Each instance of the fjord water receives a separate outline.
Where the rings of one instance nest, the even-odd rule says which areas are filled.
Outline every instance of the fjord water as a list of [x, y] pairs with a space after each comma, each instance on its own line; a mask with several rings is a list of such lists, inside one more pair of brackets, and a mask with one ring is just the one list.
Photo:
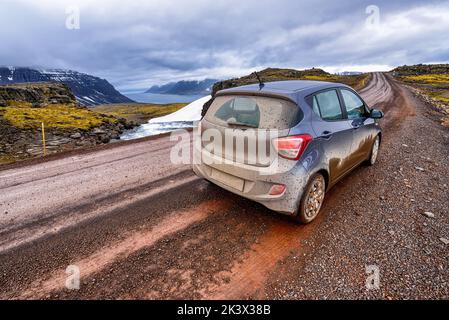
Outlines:
[[143, 93], [128, 93], [124, 95], [137, 102], [146, 103], [164, 104], [177, 103], [189, 103], [198, 99], [202, 97], [202, 95], [183, 95], [165, 94]]

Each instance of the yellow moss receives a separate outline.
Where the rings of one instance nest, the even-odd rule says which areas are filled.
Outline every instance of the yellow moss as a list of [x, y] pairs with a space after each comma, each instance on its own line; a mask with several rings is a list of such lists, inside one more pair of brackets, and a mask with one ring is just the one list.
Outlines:
[[16, 160], [12, 155], [6, 154], [0, 154], [0, 165], [3, 164], [7, 164], [15, 162]]
[[117, 120], [102, 117], [96, 113], [86, 109], [75, 108], [74, 106], [56, 104], [41, 108], [36, 108], [26, 107], [22, 105], [14, 107], [11, 106], [2, 108], [3, 117], [13, 125], [19, 128], [40, 128], [42, 121], [47, 128], [55, 128], [68, 129], [75, 128], [87, 130], [88, 129], [99, 125], [105, 121], [114, 122]]
[[441, 84], [449, 84], [449, 74], [422, 74], [424, 75], [405, 76], [400, 78], [405, 82], [420, 83], [433, 85], [434, 84], [440, 85]]
[[438, 96], [435, 98], [443, 102], [444, 103], [449, 104], [449, 98], [440, 96]]
[[91, 108], [91, 110], [97, 113], [102, 114], [106, 114], [111, 116], [124, 118], [130, 121], [134, 121], [136, 122], [143, 123], [147, 121], [152, 118], [163, 116], [174, 112], [184, 107], [186, 104], [182, 103], [170, 104], [163, 105], [155, 104], [145, 104], [135, 103], [133, 104], [114, 104], [102, 105]]
[[421, 88], [422, 91], [426, 94], [433, 98], [446, 104], [449, 104], [449, 98], [446, 96], [444, 95], [448, 95], [448, 91], [446, 90], [439, 90], [431, 91]]
[[350, 86], [357, 90], [359, 90], [365, 87], [369, 78], [369, 74], [363, 74], [359, 75], [351, 75], [347, 76], [335, 75], [307, 75], [303, 77], [303, 79], [308, 80], [322, 81], [342, 83]]
[[311, 75], [304, 76], [304, 79], [307, 80], [326, 81], [329, 81], [336, 80], [336, 77], [328, 76], [312, 75]]

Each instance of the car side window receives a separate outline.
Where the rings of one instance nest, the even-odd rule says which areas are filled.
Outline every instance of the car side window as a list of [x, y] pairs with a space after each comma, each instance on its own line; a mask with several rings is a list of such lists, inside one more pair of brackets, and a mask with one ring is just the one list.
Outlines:
[[359, 118], [366, 117], [366, 109], [364, 103], [357, 95], [350, 91], [345, 89], [341, 89], [341, 93], [345, 104], [348, 117], [348, 119], [355, 119]]
[[314, 101], [314, 104], [317, 103], [322, 119], [330, 121], [343, 119], [343, 116], [338, 95], [336, 90], [330, 90], [316, 94]]
[[313, 110], [314, 112], [317, 116], [321, 117], [321, 115], [319, 109], [318, 103], [316, 97], [317, 96], [313, 96]]

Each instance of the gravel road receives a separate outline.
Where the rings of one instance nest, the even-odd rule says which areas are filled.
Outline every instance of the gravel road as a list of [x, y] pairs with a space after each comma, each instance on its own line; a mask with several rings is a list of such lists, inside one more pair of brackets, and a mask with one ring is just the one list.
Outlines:
[[[355, 299], [449, 298], [449, 131], [438, 123], [438, 111], [422, 103], [401, 85], [382, 73], [375, 73], [361, 94], [369, 104], [383, 110], [386, 115], [382, 121], [384, 136], [379, 161], [374, 167], [360, 167], [334, 187], [327, 195], [323, 210], [315, 222], [306, 226], [294, 224], [287, 218], [272, 212], [260, 205], [234, 195], [195, 177], [188, 165], [174, 165], [168, 160], [172, 144], [168, 137], [147, 139], [59, 157], [40, 163], [26, 163], [0, 171], [0, 299], [136, 299], [166, 299], [183, 298], [206, 299], [304, 299]], [[80, 290], [70, 290], [65, 287], [68, 265], [78, 266], [81, 276]], [[373, 274], [379, 276], [371, 282]]]

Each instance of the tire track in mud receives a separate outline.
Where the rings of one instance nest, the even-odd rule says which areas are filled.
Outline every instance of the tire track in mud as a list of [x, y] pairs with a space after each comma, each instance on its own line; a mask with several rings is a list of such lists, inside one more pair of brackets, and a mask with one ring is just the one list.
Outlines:
[[360, 91], [360, 94], [368, 105], [372, 107], [379, 103], [386, 102], [392, 98], [392, 88], [389, 81], [387, 81], [386, 76], [382, 73], [374, 73], [372, 80], [369, 84], [365, 89]]
[[65, 229], [75, 226], [95, 217], [98, 218], [109, 213], [114, 210], [120, 209], [124, 209], [129, 205], [140, 200], [150, 198], [156, 195], [198, 180], [200, 180], [189, 171], [182, 171], [166, 178], [160, 179], [139, 187], [130, 189], [117, 193], [110, 194], [85, 203], [80, 203], [75, 206], [68, 206], [56, 213], [54, 212], [43, 213], [38, 217], [20, 224], [4, 228], [0, 232], [0, 252], [7, 251], [36, 240], [40, 238], [60, 233]]
[[383, 97], [376, 105], [385, 113], [385, 117], [381, 121], [384, 137], [390, 138], [391, 134], [396, 130], [400, 128], [402, 124], [407, 117], [412, 117], [416, 116], [416, 111], [414, 107], [406, 97], [406, 91], [400, 84], [389, 75], [382, 74], [383, 80], [388, 83], [389, 89], [386, 89], [390, 92], [387, 99]]
[[207, 288], [202, 291], [202, 298], [217, 300], [250, 298], [263, 299], [264, 296], [263, 287], [266, 278], [273, 270], [279, 261], [285, 258], [300, 246], [301, 239], [305, 235], [301, 235], [307, 227], [299, 226], [289, 222], [272, 225], [267, 232], [248, 250], [243, 255], [242, 262], [235, 263], [230, 271], [223, 271], [215, 276], [219, 279], [226, 279], [225, 283], [212, 284]]
[[[118, 242], [108, 244], [107, 248], [102, 248], [98, 251], [78, 261], [71, 263], [78, 267], [83, 277], [89, 277], [93, 274], [101, 270], [114, 262], [118, 259], [125, 259], [132, 253], [154, 244], [162, 238], [183, 230], [190, 225], [203, 219], [217, 211], [218, 207], [221, 211], [230, 205], [222, 199], [218, 200], [213, 199], [202, 203], [198, 206], [187, 210], [173, 213], [149, 230], [133, 232], [124, 239]], [[39, 280], [31, 284], [30, 288], [21, 294], [18, 298], [23, 299], [44, 297], [49, 293], [64, 287], [67, 276], [64, 270], [57, 270], [48, 277], [45, 281]]]
[[[310, 236], [315, 233], [317, 228], [329, 213], [338, 201], [337, 188], [334, 187], [328, 194], [320, 214], [313, 223], [305, 225], [301, 225], [294, 222], [288, 217], [279, 217], [273, 216], [266, 230], [255, 243], [243, 253], [241, 258], [234, 262], [231, 269], [221, 272], [214, 277], [225, 280], [212, 282], [205, 288], [201, 292], [201, 299], [215, 299], [219, 300], [236, 299], [266, 299], [265, 285], [268, 278], [275, 276], [279, 267], [284, 268], [283, 261], [289, 257], [293, 256], [295, 260], [301, 260], [306, 253], [304, 244]], [[272, 213], [268, 210], [268, 214]]]
[[72, 292], [65, 290], [53, 293], [64, 299], [77, 299], [81, 298], [94, 299], [100, 298], [123, 299], [134, 299], [138, 298], [155, 299], [196, 299], [205, 298], [203, 289], [215, 284], [219, 287], [221, 282], [231, 280], [231, 271], [236, 263], [243, 262], [247, 252], [252, 250], [253, 245], [258, 242], [265, 243], [265, 235], [271, 227], [281, 222], [287, 228], [299, 228], [286, 219], [278, 216], [262, 206], [238, 197], [213, 185], [208, 185], [205, 191], [215, 193], [222, 200], [213, 213], [177, 233], [167, 235], [151, 246], [135, 252], [126, 258], [119, 259], [109, 268], [105, 268], [92, 276], [83, 279], [84, 283], [82, 290], [78, 292]]
[[[168, 161], [170, 154], [170, 147], [173, 143], [164, 137], [159, 140], [123, 146], [77, 157], [64, 158], [36, 165], [26, 166], [15, 169], [0, 171], [0, 184], [3, 188], [0, 193], [0, 230], [3, 231], [14, 228], [29, 221], [45, 218], [66, 208], [79, 206], [84, 203], [93, 203], [108, 194], [124, 192], [131, 188], [137, 188], [155, 181], [191, 168], [187, 165], [175, 165]], [[165, 141], [167, 147], [161, 148]]]
[[[0, 298], [7, 298], [19, 297], [33, 283], [43, 282], [57, 270], [63, 270], [74, 261], [80, 261], [102, 250], [108, 250], [111, 244], [115, 244], [121, 241], [125, 241], [128, 236], [134, 233], [147, 232], [163, 221], [173, 213], [184, 211], [191, 212], [204, 203], [219, 198], [218, 189], [213, 189], [206, 193], [203, 191], [209, 186], [204, 182], [196, 179], [162, 193], [157, 193], [138, 201], [132, 202], [125, 207], [116, 208], [100, 216], [91, 217], [87, 220], [70, 226], [54, 234], [48, 234], [35, 241], [26, 243], [20, 246], [0, 253], [0, 264], [1, 268], [0, 277]], [[42, 296], [36, 287], [36, 296]], [[190, 218], [186, 216], [181, 216], [187, 220], [186, 225]]]

